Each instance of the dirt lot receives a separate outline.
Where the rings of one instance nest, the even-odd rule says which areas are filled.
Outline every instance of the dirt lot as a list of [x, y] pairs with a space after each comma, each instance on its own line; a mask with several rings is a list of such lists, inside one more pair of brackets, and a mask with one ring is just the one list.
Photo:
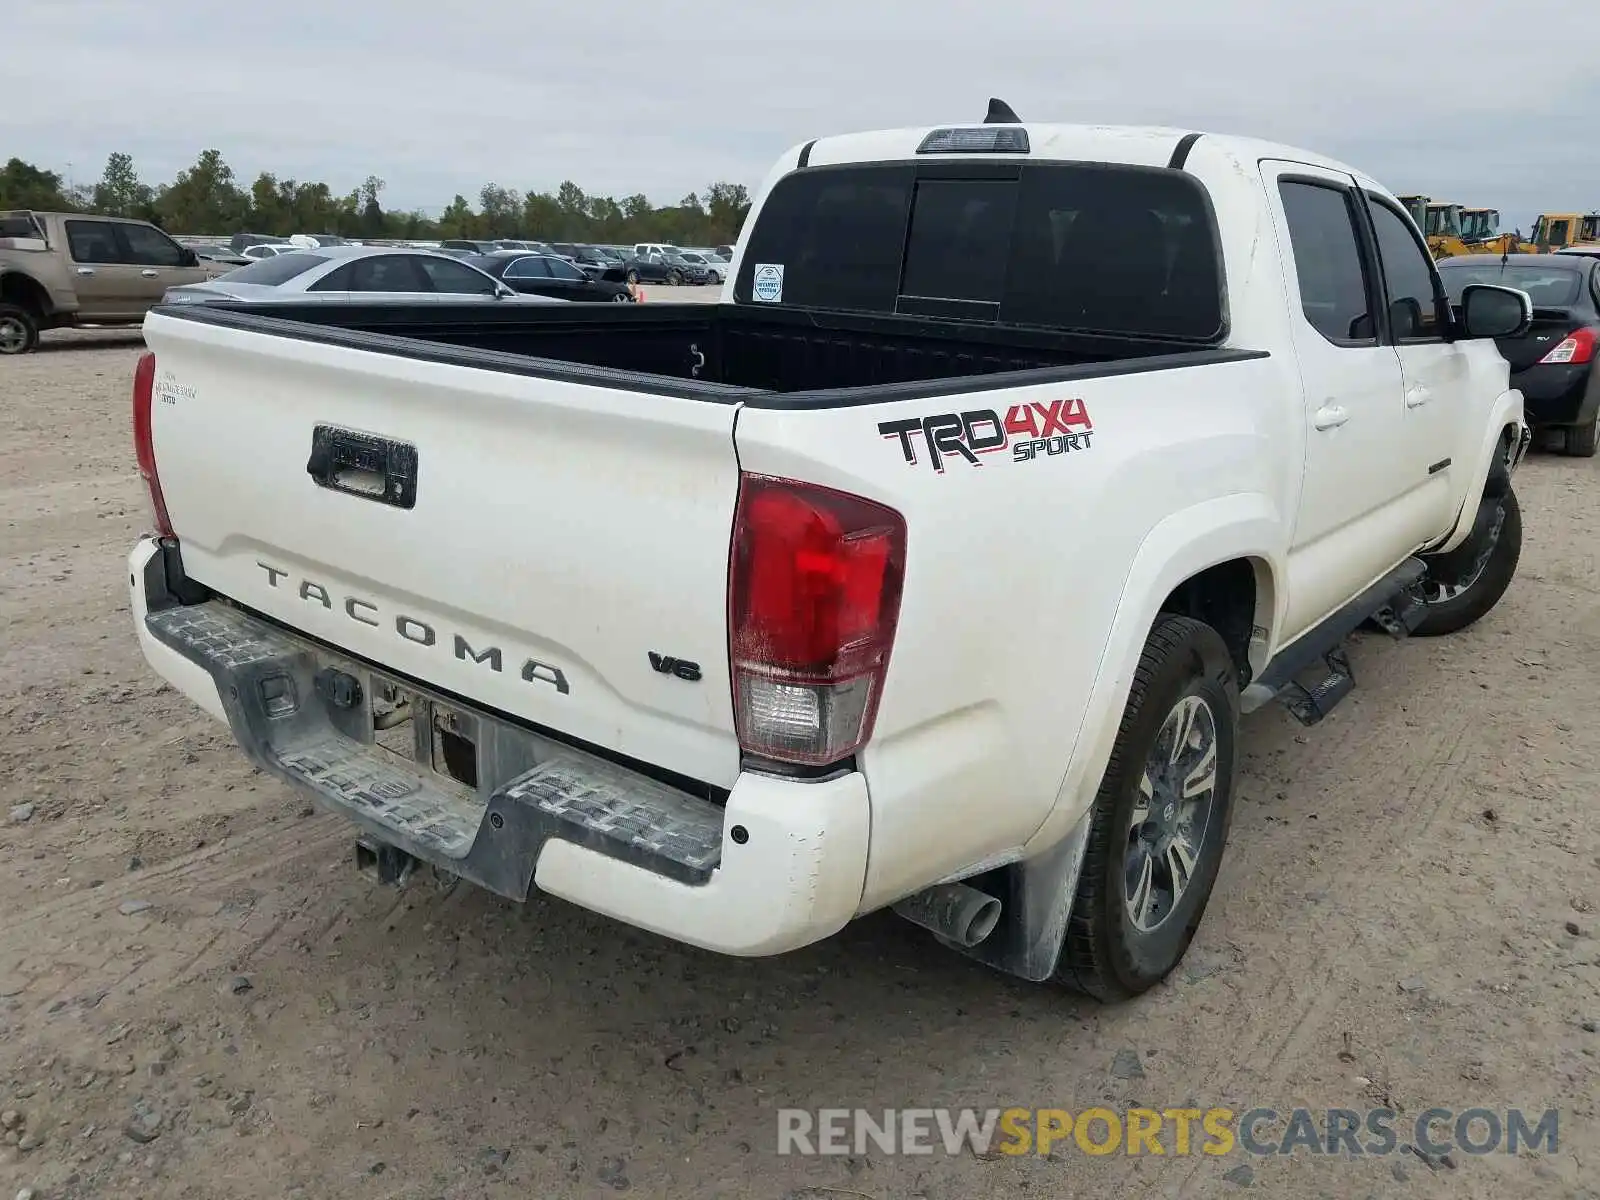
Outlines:
[[[1276, 709], [1254, 716], [1228, 863], [1188, 964], [1142, 1002], [1111, 1009], [1003, 979], [950, 955], [894, 917], [871, 917], [823, 945], [773, 961], [722, 961], [543, 898], [520, 908], [466, 888], [374, 889], [349, 866], [350, 831], [248, 766], [227, 735], [147, 672], [129, 629], [122, 558], [144, 519], [128, 436], [128, 384], [138, 341], [125, 335], [52, 335], [36, 356], [0, 362], [0, 851], [0, 1191], [63, 1197], [538, 1197], [615, 1195], [965, 1200], [1009, 1196], [1569, 1197], [1600, 1189], [1600, 808], [1600, 574], [1595, 539], [1600, 463], [1536, 454], [1518, 478], [1528, 535], [1520, 574], [1502, 606], [1476, 628], [1446, 641], [1357, 642], [1358, 690], [1324, 725], [1304, 731]], [[777, 1157], [775, 1108], [1135, 1104], [1398, 1109], [1407, 1120], [1428, 1107], [1562, 1110], [1555, 1154], [1380, 1158], [1088, 1156], [1067, 1147], [1048, 1157]]]

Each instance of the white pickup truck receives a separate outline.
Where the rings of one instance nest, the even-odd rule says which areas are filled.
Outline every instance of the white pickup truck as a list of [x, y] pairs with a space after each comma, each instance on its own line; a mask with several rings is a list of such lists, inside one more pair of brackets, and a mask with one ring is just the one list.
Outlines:
[[1191, 939], [1217, 875], [1233, 802], [1240, 716], [1275, 698], [1312, 724], [1352, 685], [1343, 643], [1363, 623], [1400, 635], [1456, 631], [1494, 607], [1515, 572], [1522, 532], [1510, 478], [1528, 444], [1520, 399], [1492, 339], [1527, 327], [1525, 293], [1475, 285], [1451, 308], [1419, 233], [1388, 191], [1345, 165], [1281, 145], [1170, 130], [1032, 124], [1001, 120], [823, 138], [787, 152], [764, 183], [719, 305], [163, 307], [150, 314], [134, 391], [135, 437], [155, 522], [129, 563], [136, 632], [153, 669], [231, 727], [253, 760], [358, 826], [356, 859], [388, 882], [425, 863], [519, 901], [534, 888], [666, 936], [732, 955], [774, 955], [831, 935], [854, 917], [889, 907], [990, 966], [1114, 1000], [1142, 992], [1174, 968]]

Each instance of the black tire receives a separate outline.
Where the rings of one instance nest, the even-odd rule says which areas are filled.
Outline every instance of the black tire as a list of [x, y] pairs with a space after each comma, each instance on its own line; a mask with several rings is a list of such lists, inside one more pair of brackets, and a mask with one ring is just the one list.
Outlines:
[[666, 285], [675, 287], [681, 286], [683, 282], [682, 276], [676, 271], [672, 271], [667, 274], [665, 281]]
[[626, 282], [637, 285], [640, 281], [638, 270], [629, 269], [626, 273]]
[[[1199, 924], [1219, 871], [1231, 816], [1239, 715], [1237, 670], [1222, 639], [1210, 626], [1186, 617], [1163, 614], [1151, 630], [1139, 662], [1113, 750], [1095, 800], [1086, 850], [1054, 981], [1108, 1003], [1133, 997], [1160, 983], [1180, 962]], [[1191, 781], [1202, 768], [1204, 745], [1179, 752], [1167, 730], [1185, 711], [1194, 712], [1196, 736], [1209, 729], [1214, 751], [1214, 779], [1202, 813], [1191, 811], [1185, 844], [1195, 851], [1185, 887], [1172, 888], [1164, 911], [1148, 904], [1158, 885], [1134, 887], [1135, 861], [1162, 862], [1170, 886], [1178, 874], [1149, 831], [1157, 824], [1172, 832], [1182, 829], [1181, 798], [1161, 805], [1167, 787], [1158, 780], [1151, 790], [1156, 802], [1143, 803], [1141, 783], [1152, 761], [1165, 759], [1170, 773]], [[1142, 809], [1148, 819], [1135, 827], [1135, 816]], [[1202, 706], [1206, 714], [1204, 726], [1197, 714]]]
[[1522, 543], [1522, 527], [1519, 502], [1509, 487], [1499, 502], [1503, 516], [1498, 533], [1479, 567], [1468, 567], [1466, 581], [1426, 578], [1424, 582], [1427, 612], [1412, 633], [1417, 636], [1439, 636], [1453, 633], [1470, 626], [1494, 608], [1508, 588], [1516, 572]]
[[611, 296], [612, 302], [629, 302], [632, 298], [630, 293], [625, 290], [616, 293]]
[[1582, 457], [1594, 457], [1600, 442], [1600, 408], [1597, 408], [1595, 416], [1588, 424], [1569, 428], [1565, 433], [1563, 451], [1567, 456]]
[[30, 352], [37, 348], [39, 341], [39, 327], [37, 317], [26, 308], [10, 304], [0, 304], [0, 355], [18, 355]]

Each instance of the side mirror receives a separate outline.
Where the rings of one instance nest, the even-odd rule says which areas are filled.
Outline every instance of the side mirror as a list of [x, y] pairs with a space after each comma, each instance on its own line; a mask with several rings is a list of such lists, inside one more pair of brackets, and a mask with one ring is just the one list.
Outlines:
[[1467, 338], [1514, 338], [1524, 335], [1532, 324], [1532, 298], [1524, 291], [1498, 285], [1470, 284], [1463, 289], [1461, 307], [1461, 326]]
[[496, 288], [494, 295], [496, 299], [506, 299], [511, 298], [517, 295], [516, 291], [512, 288], [503, 284], [499, 284]]
[[199, 261], [198, 256], [193, 249], [185, 247], [180, 247], [180, 265], [184, 267], [195, 267], [199, 265]]

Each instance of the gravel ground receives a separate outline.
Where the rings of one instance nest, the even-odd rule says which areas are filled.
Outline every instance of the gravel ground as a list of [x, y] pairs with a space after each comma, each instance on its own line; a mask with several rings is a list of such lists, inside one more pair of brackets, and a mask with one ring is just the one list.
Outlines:
[[[1325, 723], [1304, 731], [1276, 709], [1248, 718], [1242, 790], [1219, 888], [1186, 966], [1142, 1001], [1110, 1009], [987, 973], [888, 915], [861, 920], [830, 942], [771, 961], [730, 961], [681, 947], [544, 897], [518, 907], [468, 888], [376, 889], [350, 868], [351, 831], [250, 767], [227, 734], [146, 670], [129, 627], [122, 559], [144, 519], [127, 429], [136, 335], [50, 334], [39, 354], [0, 363], [0, 854], [10, 869], [0, 874], [0, 1192], [65, 1197], [546, 1197], [607, 1195], [964, 1200], [1032, 1196], [1567, 1197], [1599, 1187], [1600, 832], [1594, 788], [1600, 777], [1600, 575], [1594, 537], [1600, 463], [1536, 454], [1518, 477], [1528, 537], [1518, 578], [1497, 612], [1457, 638], [1396, 643], [1363, 636], [1352, 649], [1360, 687]], [[1089, 1156], [1069, 1147], [1049, 1157], [778, 1157], [775, 1108], [1122, 1105], [1371, 1109], [1561, 1109], [1555, 1153], [1390, 1157]]]

